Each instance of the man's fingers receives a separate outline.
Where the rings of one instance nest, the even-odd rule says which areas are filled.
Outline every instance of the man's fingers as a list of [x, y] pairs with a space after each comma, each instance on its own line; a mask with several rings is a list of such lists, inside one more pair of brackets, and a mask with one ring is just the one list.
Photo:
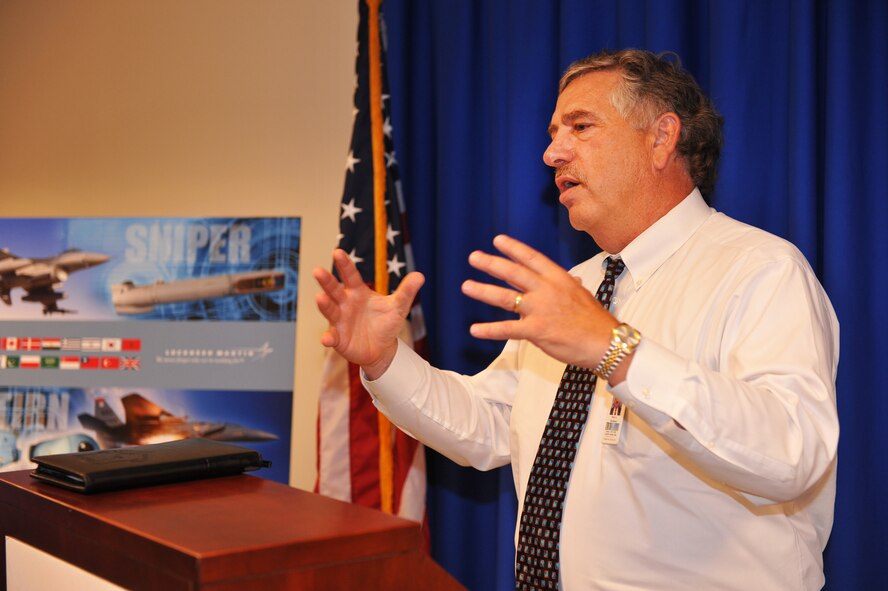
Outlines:
[[323, 291], [328, 297], [335, 301], [340, 301], [344, 295], [344, 288], [336, 278], [328, 270], [321, 268], [314, 268], [312, 275]]
[[347, 253], [341, 249], [335, 249], [333, 253], [333, 258], [334, 264], [338, 272], [344, 286], [351, 289], [366, 285], [357, 268]]
[[[462, 285], [462, 292], [467, 296], [484, 303], [510, 311], [515, 311], [516, 298], [519, 294], [514, 290], [498, 286], [478, 282], [471, 280], [467, 280]], [[521, 301], [520, 306], [526, 309], [526, 302], [524, 299], [524, 294], [521, 294]]]
[[339, 338], [338, 333], [334, 327], [329, 327], [328, 330], [323, 333], [321, 337], [321, 344], [326, 347], [335, 348], [339, 343]]
[[474, 251], [469, 256], [468, 260], [471, 266], [491, 276], [504, 281], [521, 291], [527, 291], [537, 286], [538, 282], [538, 276], [526, 267], [522, 265], [503, 257], [488, 254], [481, 251]]
[[394, 295], [399, 306], [409, 309], [419, 290], [425, 282], [425, 278], [421, 273], [414, 271], [405, 276], [401, 281], [393, 295]]
[[558, 270], [563, 270], [560, 266], [538, 251], [520, 241], [503, 234], [495, 236], [493, 242], [494, 246], [502, 253], [511, 259], [539, 274], [546, 274]]
[[323, 292], [316, 294], [315, 298], [317, 307], [324, 317], [332, 324], [338, 319], [339, 311], [339, 305], [326, 293]]
[[480, 251], [475, 251], [469, 255], [469, 262], [471, 266], [492, 276], [504, 281], [523, 292], [531, 291], [539, 287], [543, 279], [558, 281], [561, 275], [566, 275], [566, 271], [543, 254], [521, 242], [505, 235], [497, 235], [492, 243], [504, 256], [491, 255]]
[[526, 324], [520, 320], [509, 320], [489, 323], [478, 323], [470, 325], [470, 334], [476, 338], [492, 340], [524, 339], [528, 338]]

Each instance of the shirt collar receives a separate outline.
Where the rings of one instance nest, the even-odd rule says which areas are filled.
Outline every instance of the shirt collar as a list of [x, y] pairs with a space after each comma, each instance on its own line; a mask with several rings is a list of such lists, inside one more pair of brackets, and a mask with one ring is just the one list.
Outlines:
[[619, 253], [637, 289], [639, 289], [658, 268], [683, 245], [714, 212], [705, 202], [699, 190], [695, 188], [687, 197], [638, 236]]

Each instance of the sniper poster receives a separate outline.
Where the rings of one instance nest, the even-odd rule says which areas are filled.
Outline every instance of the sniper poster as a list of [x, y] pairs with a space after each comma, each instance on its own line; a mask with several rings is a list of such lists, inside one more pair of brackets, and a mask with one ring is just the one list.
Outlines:
[[300, 233], [299, 218], [32, 218], [0, 220], [0, 456], [0, 470], [29, 468], [35, 454], [106, 448], [198, 437], [236, 442], [260, 451], [274, 468], [256, 473], [285, 483], [288, 479]]

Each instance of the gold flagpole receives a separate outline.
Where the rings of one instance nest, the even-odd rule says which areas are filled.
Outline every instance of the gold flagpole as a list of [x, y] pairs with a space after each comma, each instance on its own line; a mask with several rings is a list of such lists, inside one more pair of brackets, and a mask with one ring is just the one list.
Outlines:
[[[374, 183], [374, 233], [375, 255], [375, 287], [378, 292], [387, 295], [389, 291], [387, 260], [387, 219], [385, 203], [386, 183], [386, 172], [382, 109], [382, 72], [379, 21], [379, 8], [382, 0], [365, 0], [369, 10], [369, 28], [368, 32], [371, 130], [371, 141], [373, 157]], [[377, 413], [378, 419], [380, 490], [382, 511], [393, 514], [393, 469], [391, 424], [382, 413]]]

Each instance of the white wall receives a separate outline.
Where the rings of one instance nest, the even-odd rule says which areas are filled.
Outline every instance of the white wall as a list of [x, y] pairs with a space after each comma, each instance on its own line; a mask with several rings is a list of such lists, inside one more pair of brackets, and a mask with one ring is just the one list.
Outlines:
[[347, 0], [1, 0], [0, 5], [0, 216], [301, 216], [303, 223], [297, 330], [291, 484], [311, 489], [315, 474], [315, 423], [322, 349], [317, 341], [325, 325], [314, 306], [313, 266], [328, 266], [337, 231], [339, 203], [351, 126], [358, 2]]

